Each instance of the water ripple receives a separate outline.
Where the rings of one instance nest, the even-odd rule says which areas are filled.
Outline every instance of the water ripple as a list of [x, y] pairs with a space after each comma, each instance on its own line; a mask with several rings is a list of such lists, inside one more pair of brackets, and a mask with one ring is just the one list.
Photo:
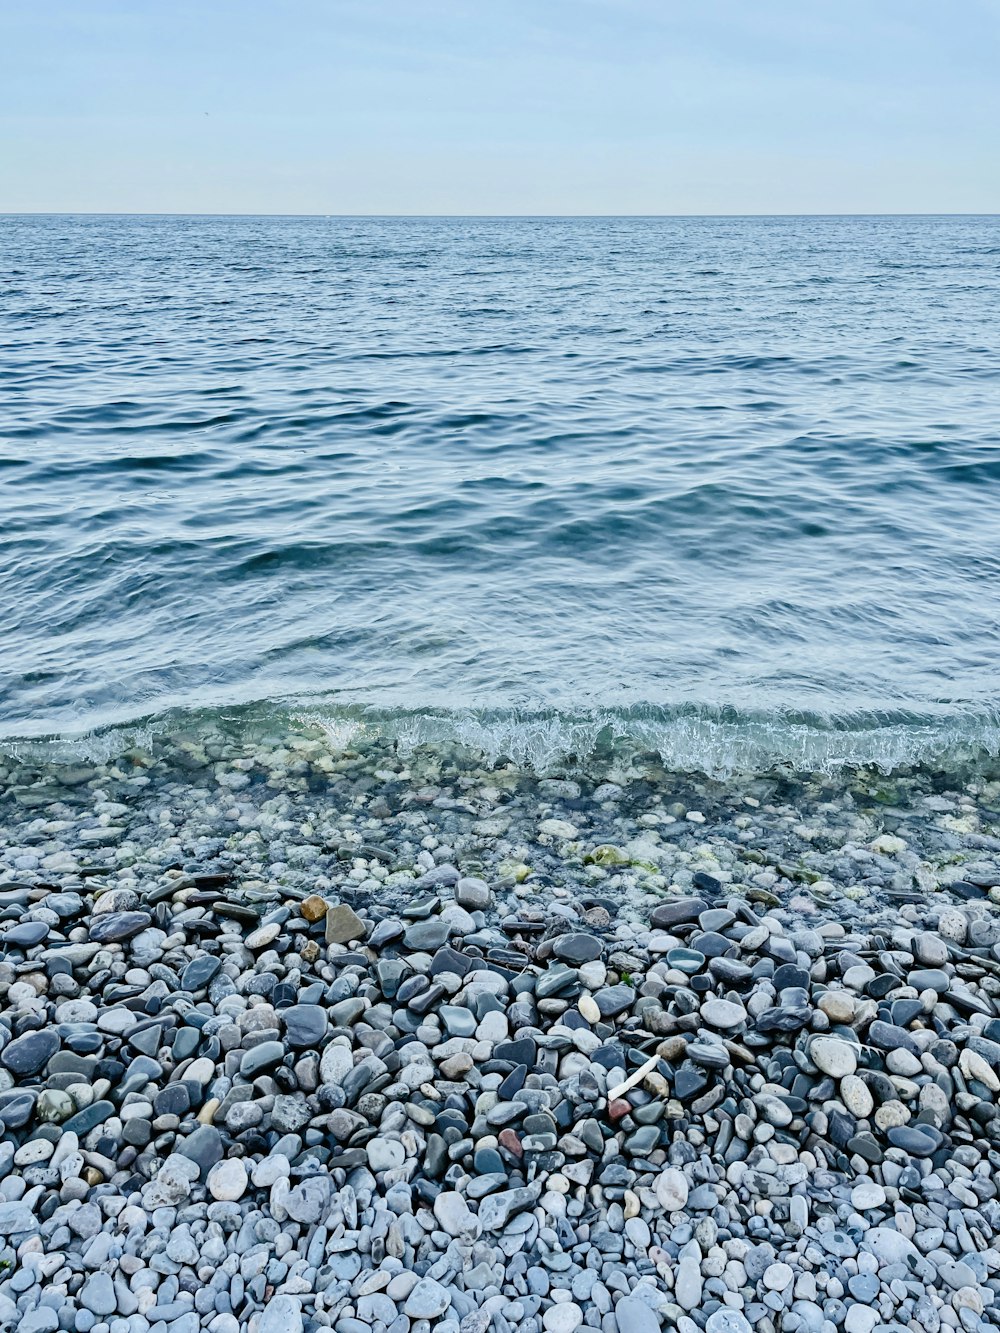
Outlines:
[[288, 699], [337, 725], [380, 726], [407, 744], [447, 737], [534, 762], [625, 737], [692, 765], [914, 761], [952, 749], [997, 748], [1000, 490], [997, 219], [458, 220], [90, 218], [0, 218], [8, 278], [0, 296], [5, 355], [0, 371], [0, 469], [7, 499], [0, 535], [0, 613], [4, 652], [0, 737], [52, 736], [236, 705], [289, 711]]

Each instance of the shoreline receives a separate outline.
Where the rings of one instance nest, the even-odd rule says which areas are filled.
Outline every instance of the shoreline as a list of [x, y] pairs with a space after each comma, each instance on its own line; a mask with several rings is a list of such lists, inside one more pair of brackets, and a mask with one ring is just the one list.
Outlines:
[[597, 777], [544, 778], [514, 767], [488, 768], [455, 749], [419, 750], [402, 759], [388, 743], [341, 751], [313, 737], [284, 736], [246, 746], [218, 735], [184, 738], [87, 765], [0, 762], [0, 1121], [0, 1323], [35, 1333], [295, 1333], [327, 1326], [341, 1333], [654, 1333], [659, 1327], [711, 1333], [874, 1333], [879, 1327], [980, 1330], [1000, 1323], [1000, 782], [930, 772], [714, 780], [673, 773], [640, 755]]

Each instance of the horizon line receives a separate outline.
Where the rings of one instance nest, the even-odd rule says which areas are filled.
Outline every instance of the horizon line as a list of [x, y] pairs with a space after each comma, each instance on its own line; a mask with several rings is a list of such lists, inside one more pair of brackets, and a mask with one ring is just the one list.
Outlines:
[[696, 219], [804, 218], [998, 218], [1000, 212], [932, 211], [825, 212], [809, 211], [707, 213], [703, 212], [655, 213], [562, 213], [554, 212], [532, 213], [468, 213], [288, 212], [225, 211], [74, 210], [0, 210], [0, 218], [39, 217], [200, 218], [262, 218], [363, 220], [367, 219], [390, 220], [537, 220], [541, 219], [564, 220], [634, 219], [671, 220]]

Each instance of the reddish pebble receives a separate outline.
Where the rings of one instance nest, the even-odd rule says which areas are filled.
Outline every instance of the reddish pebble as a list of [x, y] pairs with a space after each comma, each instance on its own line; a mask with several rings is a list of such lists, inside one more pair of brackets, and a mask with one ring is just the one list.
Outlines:
[[609, 1117], [613, 1120], [619, 1120], [631, 1112], [632, 1108], [629, 1102], [621, 1098], [609, 1101], [608, 1108]]
[[500, 1145], [519, 1158], [522, 1156], [523, 1152], [520, 1140], [517, 1135], [513, 1130], [504, 1128], [498, 1136], [498, 1141]]

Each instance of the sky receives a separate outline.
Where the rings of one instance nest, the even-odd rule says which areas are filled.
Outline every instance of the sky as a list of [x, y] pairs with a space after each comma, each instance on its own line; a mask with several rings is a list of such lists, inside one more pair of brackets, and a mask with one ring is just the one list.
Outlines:
[[0, 212], [320, 213], [325, 214], [672, 214], [1000, 212], [1000, 0], [438, 0], [3, 0], [0, 4]]

